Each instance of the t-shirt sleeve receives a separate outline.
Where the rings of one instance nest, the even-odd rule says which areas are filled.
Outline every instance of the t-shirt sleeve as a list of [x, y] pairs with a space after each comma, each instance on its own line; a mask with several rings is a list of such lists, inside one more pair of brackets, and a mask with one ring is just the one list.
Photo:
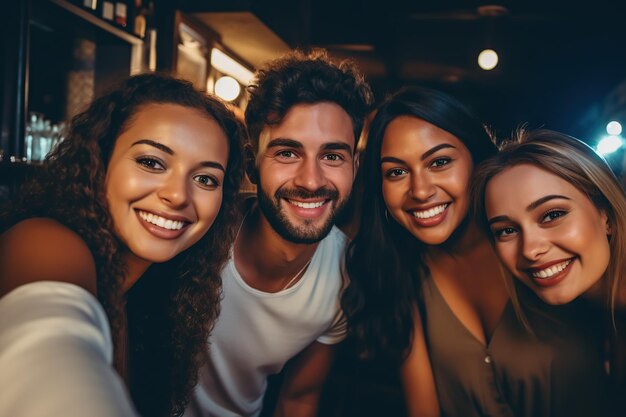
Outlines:
[[348, 237], [340, 230], [335, 227], [331, 233], [334, 237], [335, 248], [333, 252], [338, 258], [339, 270], [336, 290], [336, 294], [335, 314], [328, 329], [319, 337], [315, 340], [326, 345], [333, 345], [338, 343], [345, 339], [348, 331], [348, 323], [341, 307], [341, 296], [343, 292], [348, 286], [350, 279], [346, 268], [345, 255], [346, 246], [348, 242]]
[[20, 286], [0, 299], [0, 393], [0, 416], [38, 417], [55, 416], [73, 417], [138, 416], [127, 393], [124, 383], [111, 366], [113, 349], [107, 317], [101, 305], [90, 293], [77, 285], [61, 282], [41, 281]]
[[345, 316], [343, 312], [338, 305], [337, 311], [331, 325], [326, 332], [316, 339], [320, 343], [329, 345], [336, 344], [340, 342], [345, 339], [347, 332], [347, 324]]
[[[336, 312], [331, 324], [327, 331], [316, 340], [320, 343], [331, 345], [332, 344], [336, 344], [344, 340], [347, 334], [347, 320], [340, 304], [341, 295], [349, 283], [349, 279], [345, 265], [345, 258], [342, 251], [342, 255], [340, 259], [340, 276], [341, 286], [337, 300]], [[340, 247], [345, 248], [345, 243]], [[347, 242], [347, 237], [343, 239]]]

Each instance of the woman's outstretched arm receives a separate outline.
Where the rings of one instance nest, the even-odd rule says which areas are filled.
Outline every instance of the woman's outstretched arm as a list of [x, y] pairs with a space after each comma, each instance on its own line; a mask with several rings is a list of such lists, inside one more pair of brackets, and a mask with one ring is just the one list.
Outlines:
[[67, 228], [49, 219], [30, 219], [15, 226], [0, 237], [0, 387], [0, 415], [31, 417], [64, 416], [68, 417], [91, 416], [137, 416], [123, 382], [111, 366], [113, 349], [107, 316], [95, 296], [95, 268], [93, 259], [84, 242]]

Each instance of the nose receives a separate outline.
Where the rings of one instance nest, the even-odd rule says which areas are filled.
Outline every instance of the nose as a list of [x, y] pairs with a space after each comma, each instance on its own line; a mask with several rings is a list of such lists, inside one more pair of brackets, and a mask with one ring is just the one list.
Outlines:
[[522, 255], [528, 260], [532, 261], [536, 261], [540, 259], [542, 255], [548, 251], [549, 247], [549, 243], [547, 239], [545, 239], [539, 231], [534, 231], [530, 233], [522, 233]]
[[307, 158], [303, 160], [298, 168], [294, 181], [294, 185], [312, 192], [320, 189], [326, 184], [327, 180], [323, 168], [320, 163], [316, 158]]
[[427, 173], [417, 172], [411, 173], [410, 193], [412, 198], [419, 201], [425, 202], [431, 199], [436, 193], [436, 189], [431, 179]]
[[163, 182], [158, 189], [157, 194], [160, 200], [172, 208], [178, 208], [186, 206], [190, 200], [190, 185], [187, 176], [180, 173], [171, 172], [168, 176], [163, 179]]

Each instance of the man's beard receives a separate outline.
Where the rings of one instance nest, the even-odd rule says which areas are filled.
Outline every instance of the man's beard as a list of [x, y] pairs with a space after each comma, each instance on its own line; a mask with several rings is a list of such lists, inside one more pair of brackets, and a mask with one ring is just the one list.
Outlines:
[[[257, 193], [259, 205], [261, 211], [275, 231], [283, 238], [289, 242], [301, 244], [310, 244], [319, 242], [329, 234], [333, 226], [338, 215], [345, 209], [348, 199], [347, 197], [341, 200], [337, 191], [333, 189], [325, 188], [318, 189], [314, 192], [309, 192], [299, 189], [290, 190], [286, 189], [281, 189], [277, 190], [273, 198], [266, 194], [260, 185], [257, 186]], [[316, 228], [313, 224], [317, 219], [303, 219], [304, 224], [299, 226], [292, 224], [286, 215], [281, 209], [281, 199], [320, 199], [331, 200], [326, 204], [331, 204], [330, 213], [325, 223], [321, 226]]]

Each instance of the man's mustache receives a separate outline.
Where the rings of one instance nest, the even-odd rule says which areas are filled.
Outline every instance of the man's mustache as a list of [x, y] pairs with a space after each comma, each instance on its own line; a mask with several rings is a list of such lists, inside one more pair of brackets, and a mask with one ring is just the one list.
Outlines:
[[275, 196], [276, 199], [321, 199], [334, 200], [338, 199], [339, 195], [338, 191], [330, 188], [320, 188], [320, 189], [310, 192], [306, 190], [298, 189], [280, 189], [276, 191]]

